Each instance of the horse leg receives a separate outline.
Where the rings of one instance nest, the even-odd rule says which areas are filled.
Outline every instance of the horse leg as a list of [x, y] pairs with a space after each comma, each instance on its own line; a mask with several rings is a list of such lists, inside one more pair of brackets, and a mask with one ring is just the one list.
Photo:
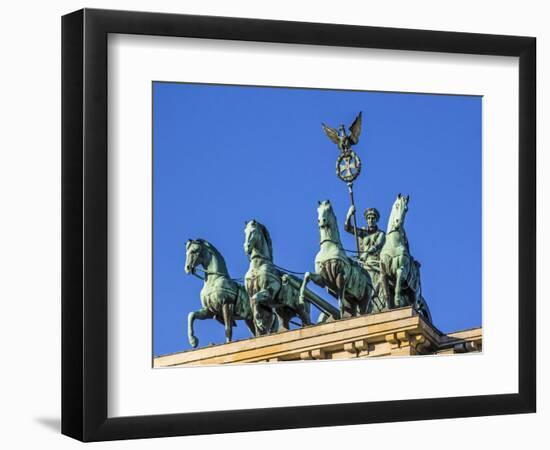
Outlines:
[[300, 302], [300, 295], [302, 291], [300, 285], [300, 289], [293, 288], [285, 290], [289, 298], [288, 300], [288, 304], [291, 304], [294, 314], [298, 316], [300, 319], [303, 327], [311, 324], [311, 320], [309, 316], [309, 306], [304, 302]]
[[188, 338], [190, 345], [194, 348], [198, 347], [199, 340], [194, 333], [194, 322], [196, 319], [201, 320], [210, 319], [215, 316], [206, 308], [202, 308], [201, 310], [195, 311], [190, 312], [188, 316]]
[[288, 331], [290, 330], [290, 319], [286, 313], [275, 310], [275, 316], [277, 317], [278, 323], [279, 324], [277, 332]]
[[369, 301], [372, 295], [370, 288], [367, 288], [367, 296], [363, 298], [358, 302], [356, 307], [357, 315], [362, 315], [366, 314], [368, 305], [369, 305], [370, 301]]
[[372, 303], [374, 303], [374, 296], [375, 292], [374, 287], [372, 283], [372, 279], [369, 272], [369, 277], [368, 282], [362, 294], [358, 299], [356, 306], [356, 313], [358, 316], [362, 315], [367, 314], [369, 309], [373, 310], [372, 309]]
[[378, 293], [380, 298], [384, 304], [384, 306], [389, 310], [393, 308], [393, 303], [391, 297], [389, 288], [388, 273], [388, 268], [385, 262], [382, 259], [380, 262], [380, 272], [378, 284], [379, 284], [379, 289]]
[[244, 319], [246, 325], [250, 332], [251, 332], [252, 336], [256, 336], [256, 330], [253, 319]]
[[305, 301], [304, 298], [306, 288], [309, 281], [313, 281], [317, 285], [323, 288], [327, 286], [323, 278], [319, 274], [308, 272], [304, 273], [304, 278], [300, 288], [299, 297], [299, 304], [303, 305]]
[[316, 324], [321, 324], [326, 322], [331, 316], [324, 312], [321, 312], [317, 320]]
[[419, 276], [418, 270], [413, 263], [409, 276], [409, 280], [407, 282], [410, 292], [410, 303], [419, 315], [424, 315], [423, 308], [423, 301], [421, 291]]
[[222, 309], [225, 331], [226, 343], [227, 343], [231, 342], [232, 338], [232, 305], [228, 304], [223, 304]]
[[273, 292], [269, 289], [264, 289], [257, 292], [251, 299], [251, 303], [253, 312], [254, 322], [256, 326], [257, 335], [261, 335], [270, 333], [270, 324], [266, 324], [264, 323], [261, 310], [263, 309], [267, 313], [271, 311], [270, 317], [273, 315], [271, 305], [273, 298]]
[[302, 306], [298, 308], [297, 313], [302, 323], [302, 326], [308, 326], [312, 324], [311, 321], [310, 316], [307, 310], [305, 305], [302, 305]]
[[406, 306], [403, 297], [403, 289], [404, 275], [405, 275], [403, 266], [399, 266], [396, 271], [395, 289], [394, 300], [394, 304], [398, 307]]
[[[398, 258], [398, 269], [396, 273], [396, 303], [402, 307], [409, 305], [409, 299], [411, 300], [410, 304], [412, 304], [413, 299], [410, 299], [410, 295], [407, 295], [407, 291], [411, 291], [412, 297], [415, 294], [411, 286], [412, 283], [411, 278], [413, 277], [412, 270], [412, 265], [413, 263], [411, 259], [408, 255], [404, 255]], [[397, 291], [400, 294], [397, 297]], [[397, 288], [397, 287], [399, 285], [399, 292]]]
[[[415, 281], [416, 288], [415, 291], [415, 300], [419, 307], [423, 312], [423, 316], [428, 317], [430, 313], [426, 311], [427, 305], [424, 298], [423, 299], [422, 290], [420, 276], [419, 268], [418, 268], [415, 263], [415, 276], [416, 274]], [[431, 321], [431, 318], [428, 319]]]
[[388, 310], [393, 309], [393, 300], [390, 293], [388, 277], [386, 273], [382, 273], [380, 279], [380, 285], [381, 289], [379, 292], [381, 295], [382, 302], [384, 307]]
[[304, 298], [305, 290], [307, 287], [307, 285], [311, 278], [311, 273], [309, 272], [305, 272], [303, 280], [300, 288], [299, 295], [299, 299], [298, 301], [299, 305], [304, 305], [305, 302]]
[[345, 278], [343, 273], [339, 272], [336, 276], [336, 284], [340, 309], [341, 318], [353, 317], [352, 310], [351, 306], [347, 300], [346, 302], [345, 293], [345, 289], [346, 285]]
[[271, 316], [272, 320], [269, 328], [268, 333], [275, 333], [278, 331], [279, 327], [279, 320], [277, 315], [276, 314], [272, 314]]

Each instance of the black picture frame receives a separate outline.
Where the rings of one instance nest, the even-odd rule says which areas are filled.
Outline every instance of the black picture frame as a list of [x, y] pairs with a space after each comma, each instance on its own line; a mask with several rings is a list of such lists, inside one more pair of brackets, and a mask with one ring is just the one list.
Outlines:
[[[536, 41], [534, 37], [525, 37], [264, 20], [85, 9], [62, 17], [62, 433], [83, 441], [92, 441], [328, 426], [536, 412]], [[107, 327], [108, 241], [107, 212], [108, 187], [107, 176], [107, 38], [109, 33], [184, 37], [385, 49], [511, 56], [519, 57], [519, 293], [519, 380], [518, 393], [494, 395], [273, 408], [108, 418], [107, 414], [108, 386]]]

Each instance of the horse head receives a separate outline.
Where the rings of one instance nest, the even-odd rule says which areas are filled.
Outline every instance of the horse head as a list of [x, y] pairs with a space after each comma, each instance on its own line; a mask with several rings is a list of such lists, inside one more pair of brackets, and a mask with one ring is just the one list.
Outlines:
[[204, 241], [199, 239], [195, 240], [189, 239], [186, 243], [186, 254], [185, 271], [187, 274], [194, 273], [195, 269], [200, 265], [205, 266]]
[[321, 237], [321, 241], [330, 241], [340, 245], [341, 243], [336, 216], [329, 200], [318, 201], [318, 224]]
[[406, 196], [399, 193], [393, 205], [388, 224], [387, 234], [388, 233], [402, 228], [404, 224], [405, 218], [408, 208], [409, 197], [407, 194]]
[[244, 250], [247, 255], [251, 256], [254, 250], [258, 254], [271, 260], [273, 257], [272, 244], [268, 229], [262, 224], [254, 219], [249, 221], [245, 222], [245, 229], [244, 231], [245, 235]]
[[320, 228], [328, 228], [332, 227], [336, 224], [336, 220], [335, 216], [330, 200], [318, 201], [318, 224]]

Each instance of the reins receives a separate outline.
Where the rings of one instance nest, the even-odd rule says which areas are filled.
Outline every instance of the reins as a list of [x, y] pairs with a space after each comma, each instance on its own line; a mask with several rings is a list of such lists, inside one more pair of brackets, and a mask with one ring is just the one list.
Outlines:
[[225, 277], [232, 281], [238, 282], [242, 282], [243, 281], [242, 277], [240, 278], [230, 278], [228, 274], [219, 272], [212, 272], [204, 270], [198, 267], [195, 267], [191, 272], [193, 275], [202, 280], [206, 279], [195, 273], [197, 271], [199, 271], [206, 275], [216, 275]]
[[347, 249], [341, 246], [341, 243], [335, 241], [331, 239], [325, 239], [321, 241], [320, 242], [319, 246], [326, 242], [331, 242], [339, 247], [346, 252], [357, 254], [360, 254], [365, 252], [360, 252], [356, 250]]

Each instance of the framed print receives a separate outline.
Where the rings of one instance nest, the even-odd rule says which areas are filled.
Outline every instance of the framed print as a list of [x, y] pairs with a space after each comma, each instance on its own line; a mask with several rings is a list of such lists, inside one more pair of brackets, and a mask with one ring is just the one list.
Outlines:
[[62, 17], [62, 172], [63, 178], [62, 433], [84, 441], [92, 441], [535, 412], [535, 284], [535, 87], [535, 38], [523, 37], [86, 9]]

